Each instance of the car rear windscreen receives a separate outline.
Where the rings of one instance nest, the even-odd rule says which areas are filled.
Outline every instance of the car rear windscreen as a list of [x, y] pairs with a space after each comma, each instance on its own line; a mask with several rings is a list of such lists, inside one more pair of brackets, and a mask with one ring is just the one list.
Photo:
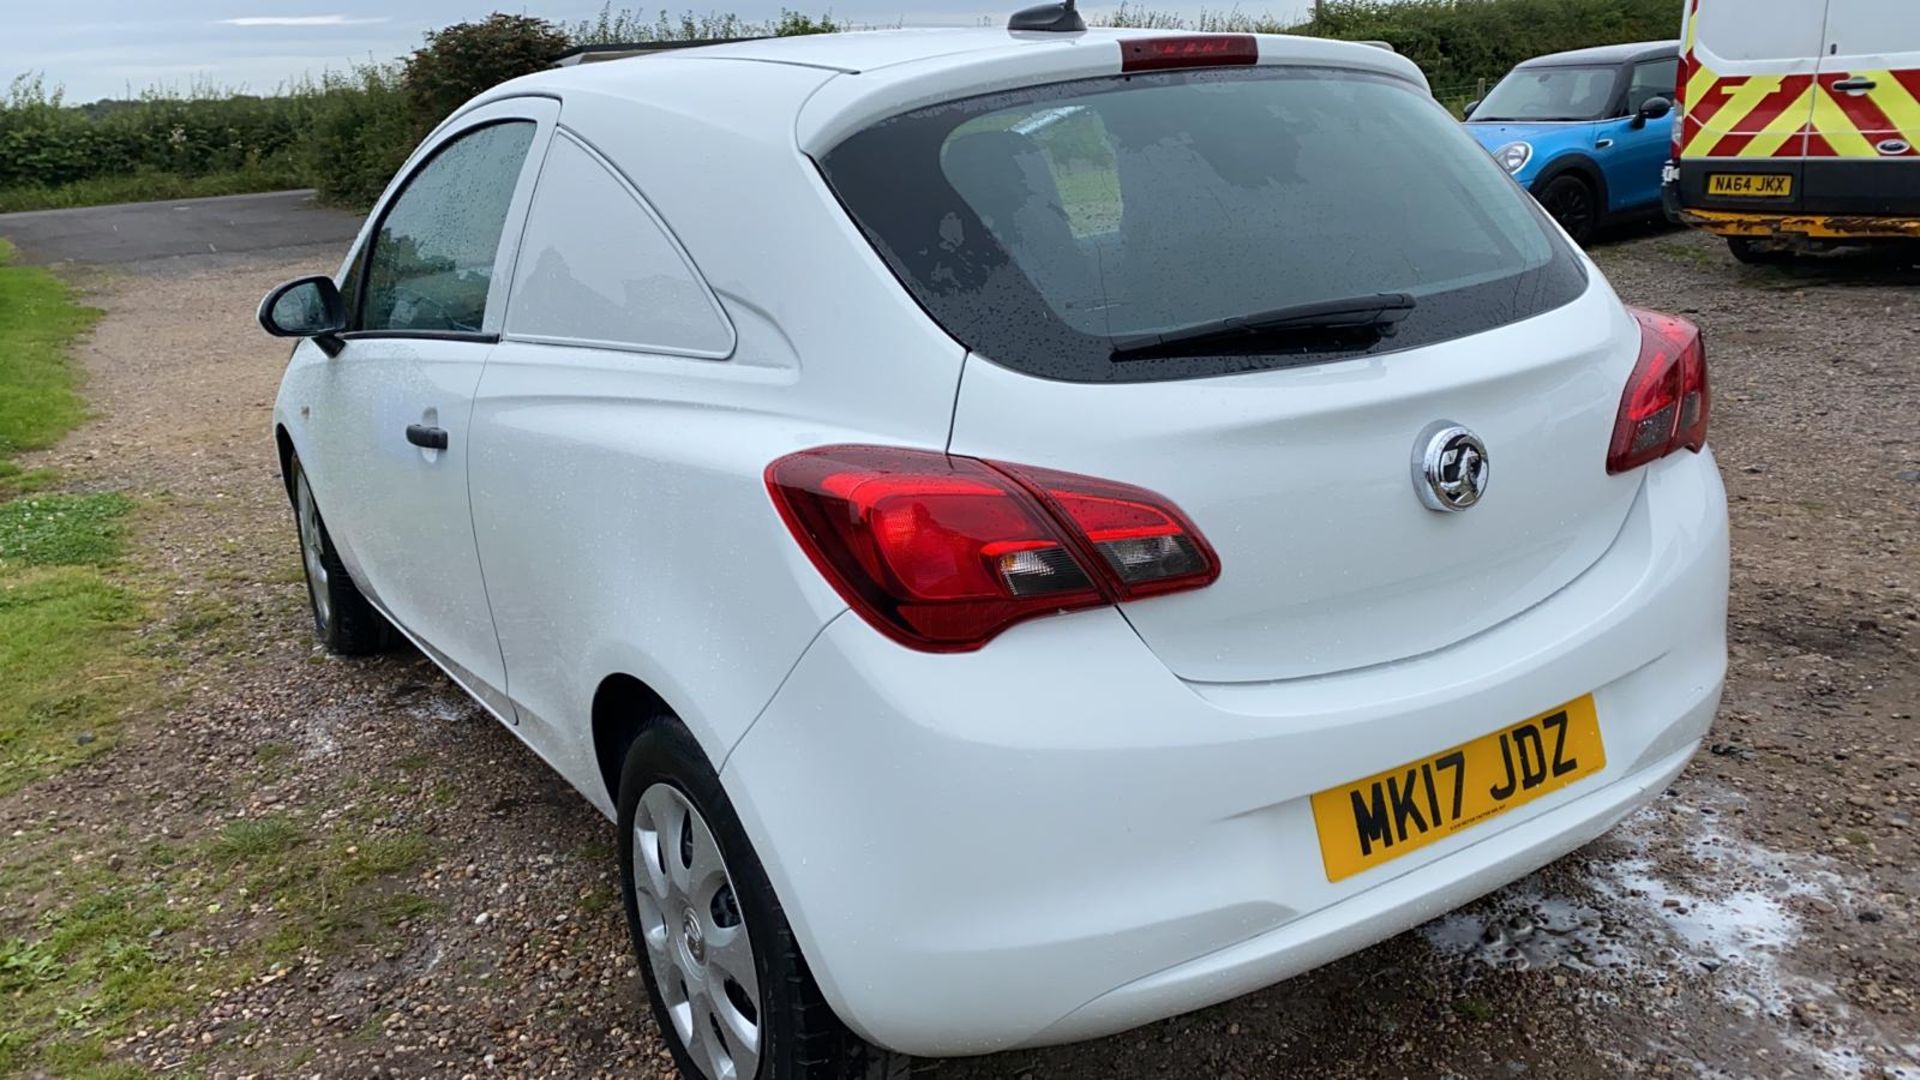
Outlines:
[[[889, 118], [851, 136], [820, 158], [822, 173], [860, 227], [919, 303], [953, 336], [986, 359], [1039, 376], [1080, 381], [1139, 381], [1200, 376], [1393, 351], [1476, 333], [1568, 303], [1585, 288], [1585, 270], [1534, 204], [1445, 112], [1414, 86], [1391, 77], [1319, 68], [1250, 68], [1149, 74], [1068, 82], [954, 101]], [[1116, 356], [1115, 343], [1219, 319], [1381, 293], [1411, 295], [1416, 305], [1387, 333], [1262, 336], [1149, 359]]]

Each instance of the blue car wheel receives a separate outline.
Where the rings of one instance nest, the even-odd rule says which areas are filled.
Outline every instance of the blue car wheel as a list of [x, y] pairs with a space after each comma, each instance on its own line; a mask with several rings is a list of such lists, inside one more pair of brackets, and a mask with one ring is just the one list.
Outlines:
[[1592, 233], [1598, 218], [1597, 194], [1584, 179], [1572, 174], [1563, 174], [1552, 179], [1536, 193], [1542, 206], [1563, 228], [1575, 242], [1584, 245]]

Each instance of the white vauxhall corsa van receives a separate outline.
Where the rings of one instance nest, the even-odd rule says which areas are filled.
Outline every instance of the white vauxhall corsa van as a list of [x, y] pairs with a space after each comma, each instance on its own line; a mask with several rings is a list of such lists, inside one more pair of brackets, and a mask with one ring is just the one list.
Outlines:
[[1691, 323], [1622, 305], [1598, 269], [1437, 103], [1413, 63], [1376, 47], [1291, 37], [1082, 29], [1067, 8], [1002, 29], [876, 32], [747, 42], [545, 72], [488, 90], [431, 134], [383, 196], [338, 274], [288, 283], [261, 304], [267, 330], [297, 339], [273, 416], [320, 639], [343, 654], [411, 640], [617, 824], [624, 905], [660, 1030], [686, 1076], [726, 1080], [892, 1076], [909, 1060], [1087, 1039], [1250, 992], [1417, 925], [1583, 845], [1663, 790], [1694, 753], [1718, 705], [1726, 665], [1727, 507], [1710, 448], [1707, 358]]

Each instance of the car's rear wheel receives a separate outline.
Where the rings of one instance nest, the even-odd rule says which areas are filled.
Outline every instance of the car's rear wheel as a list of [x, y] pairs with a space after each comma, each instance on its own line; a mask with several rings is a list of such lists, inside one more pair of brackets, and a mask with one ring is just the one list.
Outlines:
[[698, 745], [673, 716], [654, 716], [630, 747], [622, 774], [618, 810], [622, 890], [634, 948], [649, 989], [655, 1019], [681, 1073], [690, 1080], [890, 1080], [923, 1074], [924, 1066], [861, 1041], [836, 1018], [809, 972], [790, 925], [718, 779]]
[[1580, 176], [1564, 174], [1551, 180], [1539, 193], [1538, 200], [1543, 208], [1555, 219], [1575, 242], [1584, 245], [1590, 238], [1598, 221], [1598, 200], [1593, 187]]
[[329, 651], [343, 655], [365, 655], [381, 651], [391, 646], [395, 633], [382, 615], [371, 606], [352, 580], [331, 541], [303, 467], [296, 454], [290, 461], [293, 508], [316, 635]]

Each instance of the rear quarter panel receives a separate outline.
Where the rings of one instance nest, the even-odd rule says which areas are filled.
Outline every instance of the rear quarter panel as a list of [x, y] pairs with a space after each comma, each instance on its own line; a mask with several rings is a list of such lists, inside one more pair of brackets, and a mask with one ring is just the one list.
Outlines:
[[738, 335], [730, 358], [708, 359], [517, 340], [512, 325], [489, 361], [476, 402], [471, 483], [477, 536], [524, 738], [607, 811], [589, 728], [593, 692], [612, 673], [635, 675], [662, 696], [719, 767], [819, 629], [845, 606], [786, 533], [763, 483], [766, 464], [784, 453], [840, 441], [943, 447], [964, 352], [913, 305], [794, 146], [791, 111], [742, 109], [740, 98], [793, 99], [832, 73], [788, 66], [740, 62], [737, 81], [702, 80], [662, 97], [672, 108], [585, 93], [569, 96], [560, 121], [610, 161], [648, 201], [710, 286]]

